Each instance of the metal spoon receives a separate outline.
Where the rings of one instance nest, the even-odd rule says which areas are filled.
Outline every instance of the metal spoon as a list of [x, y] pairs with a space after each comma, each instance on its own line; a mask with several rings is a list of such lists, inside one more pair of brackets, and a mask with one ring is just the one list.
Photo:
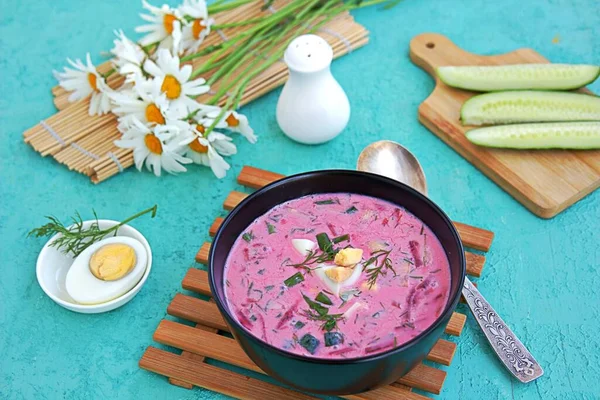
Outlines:
[[[542, 368], [522, 343], [509, 328], [475, 287], [469, 279], [465, 277], [462, 294], [475, 318], [494, 351], [507, 369], [521, 382], [526, 383], [536, 379], [543, 374]], [[367, 146], [360, 154], [357, 163], [357, 170], [386, 176], [406, 184], [426, 195], [427, 189], [424, 173], [419, 163], [412, 153], [399, 144], [391, 141], [380, 141]]]
[[427, 188], [426, 179], [422, 168], [420, 164], [413, 154], [401, 145], [395, 142], [385, 140], [371, 143], [360, 154], [357, 163], [357, 170], [379, 174], [404, 183], [427, 196]]

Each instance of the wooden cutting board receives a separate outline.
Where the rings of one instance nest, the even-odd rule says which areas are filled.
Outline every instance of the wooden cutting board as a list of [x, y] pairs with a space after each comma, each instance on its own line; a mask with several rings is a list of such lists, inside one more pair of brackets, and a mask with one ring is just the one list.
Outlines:
[[422, 68], [436, 79], [436, 86], [430, 96], [419, 106], [418, 117], [420, 122], [535, 214], [543, 218], [551, 218], [576, 202], [600, 186], [600, 151], [538, 150], [534, 151], [494, 149], [488, 149], [471, 144], [465, 137], [465, 132], [473, 127], [462, 126], [459, 117], [462, 103], [476, 93], [448, 87], [435, 76], [435, 67], [451, 65], [490, 65], [532, 63], [545, 63], [550, 62], [533, 50], [525, 48], [501, 55], [489, 56], [476, 55], [462, 50], [442, 34], [426, 33], [414, 37], [410, 43], [410, 56], [413, 62]]

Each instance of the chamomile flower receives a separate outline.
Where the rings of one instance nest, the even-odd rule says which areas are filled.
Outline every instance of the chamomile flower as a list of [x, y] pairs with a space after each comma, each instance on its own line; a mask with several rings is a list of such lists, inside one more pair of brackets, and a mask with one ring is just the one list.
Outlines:
[[229, 137], [222, 133], [216, 131], [212, 131], [208, 136], [208, 139], [211, 144], [219, 154], [225, 156], [229, 156], [233, 155], [237, 153], [237, 149], [234, 143], [232, 143], [233, 139]]
[[197, 50], [206, 37], [210, 34], [211, 27], [215, 22], [213, 18], [208, 18], [208, 13], [206, 3], [204, 0], [184, 0], [183, 4], [179, 8], [182, 14], [193, 19], [182, 28], [182, 43], [181, 47], [186, 51], [192, 52]]
[[157, 126], [151, 129], [139, 121], [134, 119], [132, 126], [125, 132], [122, 139], [114, 142], [116, 146], [133, 150], [134, 161], [137, 169], [140, 170], [145, 163], [147, 169], [153, 172], [156, 176], [160, 176], [162, 170], [172, 174], [186, 171], [186, 168], [181, 164], [188, 164], [193, 161], [180, 155], [185, 147], [174, 141], [174, 137], [179, 133], [168, 126]]
[[221, 155], [231, 155], [236, 153], [237, 149], [233, 143], [231, 143], [232, 139], [221, 133], [213, 131], [206, 137], [204, 137], [205, 127], [200, 124], [195, 127], [193, 134], [185, 138], [182, 143], [186, 145], [185, 156], [192, 160], [194, 163], [210, 167], [216, 177], [220, 179], [226, 176], [227, 171], [230, 169], [230, 165], [225, 161]]
[[161, 7], [155, 7], [151, 5], [144, 0], [142, 0], [143, 7], [151, 13], [149, 14], [140, 14], [141, 18], [150, 23], [135, 28], [136, 32], [147, 33], [138, 43], [142, 46], [146, 46], [160, 42], [159, 47], [173, 50], [177, 54], [181, 51], [182, 25], [182, 17], [179, 10], [172, 8], [165, 4]]
[[160, 92], [160, 88], [157, 89], [155, 85], [151, 85], [137, 80], [131, 91], [112, 93], [111, 98], [114, 105], [113, 112], [120, 117], [118, 127], [120, 131], [125, 131], [131, 126], [134, 120], [139, 121], [151, 127], [158, 125], [178, 125], [179, 120], [187, 115], [178, 109], [170, 107], [165, 93]]
[[[227, 111], [217, 125], [218, 128], [225, 128], [233, 132], [239, 133], [246, 138], [249, 142], [253, 144], [257, 142], [257, 138], [249, 124], [247, 117], [234, 111]], [[204, 119], [205, 124], [212, 121], [219, 116], [220, 110], [218, 111], [212, 111], [208, 113]]]
[[102, 114], [109, 112], [111, 107], [110, 100], [108, 94], [112, 91], [106, 84], [104, 79], [97, 71], [91, 61], [89, 52], [86, 57], [86, 65], [79, 59], [74, 62], [68, 58], [67, 60], [74, 69], [65, 67], [63, 73], [54, 71], [54, 75], [59, 82], [59, 85], [68, 91], [72, 92], [68, 99], [69, 103], [80, 100], [92, 94], [89, 110], [89, 115]]
[[126, 37], [122, 30], [114, 32], [117, 37], [113, 42], [115, 47], [110, 51], [115, 57], [112, 61], [115, 67], [121, 75], [126, 77], [125, 82], [128, 83], [133, 82], [137, 76], [142, 74], [142, 66], [145, 59], [146, 55], [140, 46]]
[[204, 84], [207, 82], [201, 78], [191, 81], [189, 80], [192, 73], [192, 66], [188, 65], [180, 66], [180, 61], [178, 56], [173, 56], [167, 49], [160, 49], [157, 53], [156, 62], [148, 59], [144, 64], [144, 70], [148, 73], [154, 76], [153, 84], [159, 86], [161, 92], [165, 93], [171, 107], [190, 112], [198, 109], [199, 104], [189, 96], [196, 97], [209, 91], [209, 86]]
[[254, 133], [254, 130], [250, 127], [249, 122], [247, 117], [234, 111], [230, 111], [225, 120], [226, 125], [227, 123], [227, 129], [239, 133], [246, 138], [249, 142], [253, 144], [257, 142], [257, 137]]

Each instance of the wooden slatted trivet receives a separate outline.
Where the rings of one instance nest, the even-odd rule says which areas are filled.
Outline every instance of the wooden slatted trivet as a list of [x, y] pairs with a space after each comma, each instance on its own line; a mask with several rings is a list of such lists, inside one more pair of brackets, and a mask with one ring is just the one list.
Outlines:
[[[199, 386], [237, 398], [254, 400], [275, 399], [310, 399], [314, 397], [206, 363], [204, 359], [209, 358], [259, 373], [264, 373], [248, 357], [234, 339], [219, 334], [230, 330], [212, 300], [207, 301], [192, 295], [177, 293], [168, 307], [167, 314], [195, 323], [195, 327], [165, 319], [161, 321], [153, 337], [154, 341], [182, 350], [181, 355], [149, 346], [139, 362], [140, 367], [168, 377], [172, 384], [188, 388]], [[412, 392], [413, 388], [436, 394], [440, 394], [446, 375], [444, 370], [421, 363], [406, 375], [391, 385], [368, 392], [343, 397], [349, 399], [369, 399], [378, 400], [395, 399], [423, 400], [429, 397]], [[486, 230], [455, 222], [458, 231], [465, 247], [485, 252], [489, 250], [494, 234]], [[241, 171], [237, 182], [255, 190], [283, 177], [282, 175], [246, 166]], [[182, 281], [183, 289], [211, 298], [207, 271], [191, 267]], [[457, 344], [445, 339], [440, 339], [427, 356], [427, 361], [448, 366], [452, 363]], [[480, 277], [486, 257], [466, 250], [467, 273], [474, 277]], [[445, 330], [448, 336], [460, 336], [466, 319], [463, 313], [454, 312]], [[233, 190], [224, 201], [224, 209], [231, 210], [248, 195]], [[197, 262], [207, 265], [210, 243], [204, 243], [196, 255]], [[213, 237], [224, 219], [217, 216], [208, 233]]]

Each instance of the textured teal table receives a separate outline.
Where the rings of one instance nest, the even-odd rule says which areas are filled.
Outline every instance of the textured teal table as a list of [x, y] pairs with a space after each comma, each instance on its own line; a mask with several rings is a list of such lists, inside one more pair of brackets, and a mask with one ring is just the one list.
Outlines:
[[[479, 287], [546, 369], [543, 378], [525, 386], [512, 379], [495, 358], [472, 318], [468, 320], [441, 396], [450, 399], [535, 399], [539, 398], [590, 399], [600, 396], [600, 275], [597, 270], [600, 259], [600, 191], [593, 194], [549, 222], [535, 217], [416, 121], [417, 106], [433, 89], [432, 79], [408, 60], [408, 42], [414, 35], [431, 30], [443, 33], [467, 50], [488, 55], [529, 46], [555, 62], [582, 62], [600, 64], [600, 4], [596, 0], [476, 1], [406, 0], [391, 11], [361, 10], [353, 15], [372, 32], [370, 45], [333, 63], [333, 72], [349, 95], [353, 114], [346, 132], [331, 143], [311, 148], [293, 143], [281, 134], [273, 116], [278, 90], [244, 108], [261, 138], [255, 147], [241, 140], [228, 178], [217, 182], [206, 169], [194, 168], [192, 173], [160, 178], [130, 170], [95, 187], [84, 177], [38, 155], [22, 142], [22, 131], [55, 112], [49, 89], [55, 84], [50, 70], [62, 68], [66, 57], [83, 57], [88, 50], [95, 54], [110, 48], [113, 30], [122, 26], [129, 35], [140, 21], [138, 1], [41, 1], [3, 2], [0, 18], [0, 113], [2, 137], [0, 159], [0, 398], [19, 399], [171, 398], [216, 399], [222, 396], [201, 389], [187, 390], [171, 386], [165, 378], [137, 368], [138, 361], [181, 282], [207, 232], [228, 191], [238, 188], [234, 178], [245, 163], [287, 174], [321, 168], [352, 168], [361, 149], [372, 141], [385, 138], [399, 141], [416, 153], [426, 170], [432, 197], [453, 219], [493, 230], [497, 234]], [[160, 210], [156, 219], [143, 218], [133, 224], [146, 235], [154, 250], [154, 265], [147, 284], [133, 301], [116, 311], [98, 315], [77, 315], [58, 306], [43, 294], [35, 278], [35, 260], [43, 242], [24, 238], [29, 229], [42, 223], [44, 215], [52, 213], [65, 218], [78, 209], [88, 218], [93, 207], [104, 218], [121, 219], [158, 202]], [[598, 82], [591, 88], [600, 91]]]

